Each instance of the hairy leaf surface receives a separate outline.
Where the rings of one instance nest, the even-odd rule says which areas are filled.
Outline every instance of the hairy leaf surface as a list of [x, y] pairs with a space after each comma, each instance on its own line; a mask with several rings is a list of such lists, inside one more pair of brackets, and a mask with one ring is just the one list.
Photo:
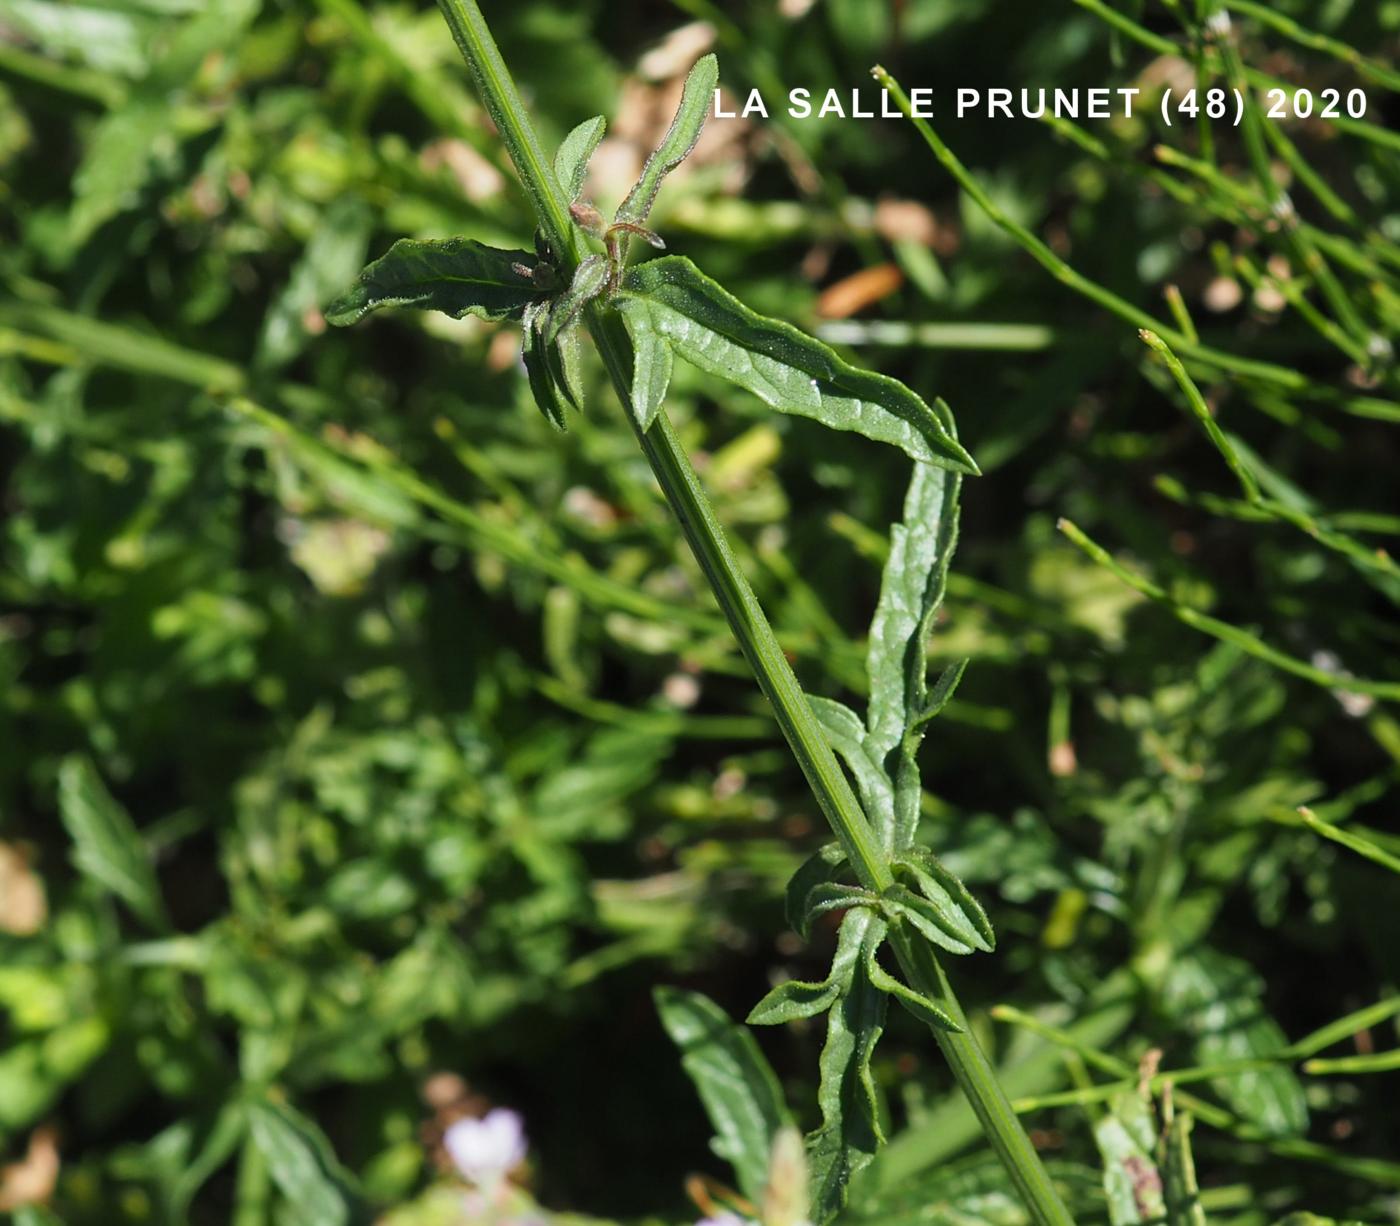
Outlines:
[[883, 1141], [881, 1100], [870, 1067], [872, 1053], [884, 1026], [888, 997], [870, 982], [867, 968], [886, 931], [884, 922], [867, 908], [847, 913], [839, 934], [837, 961], [852, 960], [852, 971], [839, 1000], [828, 1014], [828, 1030], [820, 1061], [819, 1101], [823, 1117], [822, 1125], [809, 1137], [813, 1221], [826, 1223], [844, 1207], [850, 1180], [871, 1161]]
[[615, 217], [616, 222], [640, 224], [646, 220], [663, 179], [687, 157], [697, 142], [710, 109], [718, 79], [718, 63], [715, 54], [708, 54], [696, 62], [687, 76], [678, 110], [662, 142], [648, 158], [638, 181], [621, 205]]
[[559, 147], [554, 160], [555, 174], [570, 204], [579, 197], [585, 180], [588, 163], [606, 131], [606, 119], [600, 115], [584, 121], [571, 130]]
[[325, 308], [328, 322], [342, 326], [352, 324], [374, 311], [389, 307], [408, 307], [441, 311], [457, 319], [472, 315], [491, 320], [520, 317], [526, 306], [540, 296], [539, 288], [518, 269], [535, 265], [535, 256], [527, 251], [494, 249], [472, 239], [454, 238], [443, 240], [401, 239], [362, 272], [357, 284]]
[[812, 418], [833, 429], [850, 431], [899, 447], [916, 460], [971, 473], [977, 467], [934, 410], [907, 387], [893, 379], [848, 365], [831, 349], [784, 322], [761, 316], [717, 285], [686, 258], [668, 255], [635, 267], [623, 279], [624, 294], [646, 300], [648, 309], [634, 317], [633, 327], [651, 326], [684, 360], [749, 391], [778, 411]]

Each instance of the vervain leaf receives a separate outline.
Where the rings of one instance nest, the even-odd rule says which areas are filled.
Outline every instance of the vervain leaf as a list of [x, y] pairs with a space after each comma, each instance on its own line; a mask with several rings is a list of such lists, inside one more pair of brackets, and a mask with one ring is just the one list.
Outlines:
[[602, 116], [596, 116], [579, 124], [567, 135], [557, 151], [554, 161], [555, 174], [570, 203], [579, 197], [585, 179], [588, 163], [602, 138], [606, 127], [606, 119]]
[[[801, 1017], [812, 1016], [830, 1006], [840, 994], [848, 989], [863, 948], [856, 925], [848, 929], [843, 921], [829, 974], [821, 984], [815, 984], [793, 981], [780, 985], [764, 997], [752, 1011], [748, 1019], [750, 1024], [776, 1024]], [[824, 998], [825, 1004], [816, 1003]]]
[[892, 527], [890, 551], [883, 573], [879, 600], [870, 630], [867, 660], [870, 694], [868, 713], [871, 751], [879, 762], [903, 739], [906, 729], [918, 722], [925, 705], [926, 638], [930, 623], [943, 597], [948, 566], [956, 542], [959, 477], [928, 465], [915, 465], [907, 491], [902, 522]]
[[872, 949], [867, 952], [866, 971], [872, 985], [877, 989], [891, 996], [919, 1020], [944, 1030], [956, 1033], [964, 1029], [956, 1020], [938, 1005], [888, 973], [879, 964], [876, 950]]
[[169, 926], [156, 878], [146, 847], [130, 817], [109, 793], [92, 765], [85, 758], [69, 757], [60, 767], [58, 796], [61, 818], [74, 845], [74, 862], [80, 871], [126, 903], [136, 915], [153, 927], [162, 928]]
[[915, 459], [966, 472], [978, 471], [969, 456], [930, 407], [908, 388], [889, 377], [851, 367], [826, 346], [788, 324], [758, 315], [716, 284], [683, 257], [667, 255], [630, 269], [623, 282], [623, 294], [646, 302], [647, 309], [631, 315], [633, 327], [651, 326], [685, 361], [748, 390], [778, 411], [813, 418], [834, 429], [854, 431], [874, 440], [898, 446]]
[[1207, 1226], [1207, 1220], [1200, 1200], [1190, 1139], [1193, 1118], [1188, 1114], [1180, 1111], [1172, 1120], [1166, 1131], [1163, 1174], [1168, 1212], [1168, 1226]]
[[664, 177], [687, 157], [697, 142], [710, 109], [718, 79], [718, 63], [714, 53], [697, 60], [687, 76], [678, 110], [661, 144], [648, 158], [639, 179], [615, 215], [615, 222], [640, 224], [646, 220]]
[[630, 404], [634, 417], [643, 430], [649, 429], [662, 406], [671, 378], [674, 361], [672, 346], [651, 322], [647, 304], [642, 300], [619, 298], [617, 302], [633, 343], [634, 365]]
[[819, 1101], [824, 1121], [809, 1138], [809, 1159], [812, 1176], [812, 1217], [817, 1224], [828, 1222], [844, 1205], [850, 1180], [871, 1161], [883, 1140], [880, 1099], [870, 1068], [871, 1055], [884, 1026], [887, 997], [870, 982], [867, 970], [869, 956], [885, 937], [885, 924], [866, 907], [849, 912], [841, 925], [837, 959], [854, 958], [852, 973], [837, 1003], [829, 1012], [827, 1037], [820, 1060]]
[[846, 862], [846, 856], [839, 844], [833, 842], [825, 845], [812, 855], [798, 868], [789, 882], [786, 892], [785, 914], [790, 927], [800, 935], [805, 936], [806, 900], [811, 890], [819, 884], [836, 880]]
[[913, 727], [918, 728], [935, 718], [941, 713], [953, 696], [961, 680], [970, 661], [965, 658], [956, 661], [945, 668], [940, 674], [913, 722]]
[[544, 417], [552, 426], [561, 431], [566, 429], [565, 405], [550, 368], [539, 319], [544, 304], [532, 303], [526, 310], [522, 340], [522, 355], [532, 396]]
[[1150, 1106], [1134, 1092], [1125, 1092], [1113, 1100], [1111, 1112], [1094, 1125], [1094, 1134], [1103, 1162], [1103, 1181], [1112, 1226], [1137, 1226], [1141, 1223], [1160, 1222], [1167, 1218], [1162, 1179], [1152, 1155], [1155, 1141], [1155, 1129]]
[[274, 1182], [289, 1206], [288, 1221], [307, 1226], [349, 1226], [367, 1220], [358, 1207], [347, 1176], [339, 1164], [325, 1136], [313, 1122], [286, 1104], [264, 1100], [250, 1104], [247, 1110], [251, 1140], [266, 1161]]
[[919, 892], [928, 900], [938, 906], [949, 906], [962, 915], [981, 938], [988, 953], [995, 949], [995, 935], [990, 921], [981, 905], [958, 876], [950, 871], [927, 849], [917, 847], [895, 859], [897, 870], [903, 868], [914, 880]]
[[[1263, 1011], [1262, 984], [1247, 963], [1209, 948], [1176, 957], [1163, 986], [1160, 1003], [1195, 1036], [1195, 1060], [1202, 1065], [1270, 1056], [1286, 1046], [1286, 1038], [1279, 1025]], [[1282, 1065], [1243, 1072], [1211, 1083], [1236, 1112], [1273, 1136], [1299, 1136], [1307, 1129], [1308, 1111], [1300, 1082], [1289, 1067]]]
[[556, 344], [561, 334], [575, 323], [588, 303], [604, 289], [608, 275], [608, 265], [605, 257], [595, 254], [584, 259], [577, 267], [569, 288], [557, 296], [550, 306], [544, 331], [545, 342], [550, 345]]
[[855, 781], [866, 816], [885, 850], [893, 850], [894, 791], [890, 781], [867, 747], [866, 728], [856, 713], [839, 702], [817, 696], [808, 696], [808, 702], [827, 736], [828, 742], [847, 765]]
[[765, 1185], [769, 1155], [776, 1132], [791, 1122], [776, 1077], [748, 1029], [735, 1025], [717, 1005], [700, 994], [665, 987], [655, 990], [655, 1001], [664, 1026], [682, 1053], [682, 1064], [697, 1089], [716, 1134], [711, 1147], [733, 1167], [740, 1190], [753, 1201], [761, 1197]]
[[327, 322], [341, 326], [355, 323], [369, 313], [389, 306], [438, 310], [458, 319], [472, 314], [490, 320], [521, 317], [525, 307], [540, 296], [540, 289], [518, 269], [535, 266], [535, 257], [526, 251], [495, 249], [470, 239], [454, 238], [443, 240], [400, 239], [386, 254], [363, 269], [357, 284], [325, 308]]
[[984, 939], [963, 911], [947, 896], [936, 902], [923, 898], [902, 886], [896, 885], [886, 890], [880, 897], [880, 909], [888, 915], [904, 917], [931, 941], [949, 952], [961, 955], [988, 948]]
[[825, 1012], [837, 998], [841, 985], [829, 978], [821, 983], [791, 980], [780, 984], [764, 996], [752, 1009], [746, 1020], [749, 1025], [774, 1025], [809, 1017]]
[[877, 902], [877, 896], [858, 886], [829, 882], [823, 882], [814, 886], [808, 893], [804, 904], [803, 925], [798, 934], [805, 937], [809, 934], [812, 921], [819, 916], [833, 911], [862, 906], [871, 906]]
[[546, 345], [545, 354], [552, 379], [569, 403], [577, 410], [582, 411], [584, 404], [584, 390], [582, 378], [582, 339], [580, 327], [576, 324], [561, 331], [554, 345]]

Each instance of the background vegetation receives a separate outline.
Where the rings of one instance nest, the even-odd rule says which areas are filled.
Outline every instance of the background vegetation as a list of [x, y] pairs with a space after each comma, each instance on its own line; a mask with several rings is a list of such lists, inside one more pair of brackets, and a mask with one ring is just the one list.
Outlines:
[[[434, 8], [367, 0], [0, 0], [0, 604], [0, 1142], [0, 1205], [28, 1223], [334, 1222], [403, 1205], [399, 1222], [459, 1219], [440, 1136], [450, 1121], [497, 1103], [525, 1115], [531, 1194], [550, 1209], [688, 1222], [687, 1172], [727, 1175], [651, 1000], [658, 982], [703, 990], [739, 1018], [779, 977], [820, 978], [832, 933], [805, 945], [785, 929], [781, 889], [822, 824], [601, 379], [589, 412], [558, 437], [530, 405], [513, 328], [403, 314], [328, 333], [319, 310], [396, 237], [459, 235], [528, 248], [531, 219]], [[1398, 883], [1395, 564], [1398, 391], [1388, 349], [1400, 322], [1400, 142], [1389, 129], [1400, 4], [1230, 4], [1240, 54], [1260, 81], [1369, 91], [1368, 122], [1164, 128], [1157, 114], [1081, 125], [935, 118], [963, 184], [907, 121], [716, 121], [652, 215], [667, 241], [760, 311], [795, 321], [952, 407], [985, 476], [965, 485], [962, 543], [933, 653], [973, 663], [924, 750], [924, 837], [989, 905], [1001, 945], [957, 985], [1017, 1097], [1049, 1096], [1026, 1118], [1086, 1221], [1108, 1220], [1098, 1180], [1106, 1083], [1132, 1082], [1145, 1052], [1170, 1070], [1257, 1061], [1190, 1087], [1202, 1203], [1213, 1222], [1262, 1225], [1301, 1208], [1374, 1223], [1400, 1219], [1400, 1119], [1393, 1109]], [[598, 111], [611, 119], [589, 191], [613, 207], [670, 118], [685, 68], [713, 46], [729, 91], [865, 86], [877, 61], [908, 86], [1139, 85], [1148, 99], [1244, 71], [1192, 6], [768, 0], [737, 6], [523, 0], [488, 15], [548, 141]], [[786, 418], [679, 367], [668, 404], [807, 689], [839, 698], [863, 687], [861, 639], [906, 477], [902, 456]], [[895, 1015], [876, 1063], [899, 1134], [861, 1186], [850, 1220], [1019, 1221], [925, 1031]], [[796, 1026], [758, 1036], [808, 1125], [819, 1033]], [[1205, 431], [1182, 385], [1136, 336], [1144, 313], [1162, 321], [1225, 434]], [[1377, 1001], [1381, 1007], [1304, 1050], [1284, 1044]], [[1048, 1040], [1026, 1020], [1071, 1030], [1079, 1047]]]

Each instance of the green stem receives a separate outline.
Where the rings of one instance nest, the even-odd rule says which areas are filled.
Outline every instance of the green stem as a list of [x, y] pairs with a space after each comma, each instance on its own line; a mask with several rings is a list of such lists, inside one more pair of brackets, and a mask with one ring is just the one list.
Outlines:
[[[627, 412], [653, 472], [815, 796], [863, 886], [880, 893], [893, 883], [891, 870], [764, 613], [746, 579], [684, 449], [663, 410], [645, 432]], [[540, 227], [566, 264], [577, 258], [578, 247], [559, 185], [541, 149], [476, 0], [438, 0], [526, 188], [539, 207]], [[1060, 1199], [977, 1040], [966, 1027], [959, 1035], [933, 1030], [953, 1072], [1037, 1226], [1073, 1226], [1073, 1221]], [[890, 938], [910, 984], [965, 1025], [965, 1016], [933, 950], [896, 924]], [[620, 320], [596, 301], [588, 309], [588, 325], [619, 397], [625, 406], [630, 400], [632, 357], [630, 341]]]

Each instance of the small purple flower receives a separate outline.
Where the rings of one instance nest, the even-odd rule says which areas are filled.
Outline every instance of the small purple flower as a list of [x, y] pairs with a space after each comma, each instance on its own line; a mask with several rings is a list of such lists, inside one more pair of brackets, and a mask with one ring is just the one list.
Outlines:
[[444, 1145], [454, 1164], [464, 1177], [483, 1188], [494, 1187], [526, 1157], [527, 1147], [522, 1116], [508, 1108], [491, 1109], [482, 1119], [466, 1118], [453, 1123], [444, 1134]]

